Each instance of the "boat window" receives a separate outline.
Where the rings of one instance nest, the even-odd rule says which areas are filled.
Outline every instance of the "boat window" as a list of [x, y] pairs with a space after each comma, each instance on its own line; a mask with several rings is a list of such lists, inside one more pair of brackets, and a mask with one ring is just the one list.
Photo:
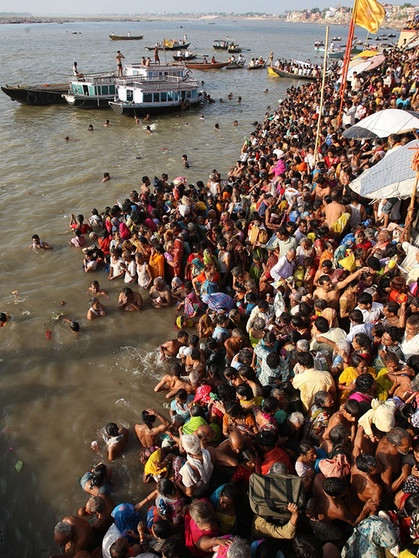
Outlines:
[[152, 102], [152, 93], [144, 93], [143, 96], [143, 101], [146, 102]]
[[167, 92], [167, 99], [168, 101], [172, 101], [173, 99], [173, 92]]
[[153, 95], [153, 102], [156, 103], [160, 102], [160, 94], [157, 92], [156, 91]]
[[177, 92], [173, 92], [173, 99], [174, 101], [178, 101], [179, 99], [179, 93]]
[[133, 90], [127, 89], [126, 92], [126, 100], [130, 102], [134, 101], [133, 100]]
[[89, 95], [89, 86], [87, 85], [83, 85], [83, 94], [85, 95]]
[[105, 86], [102, 86], [102, 95], [108, 95], [109, 93], [109, 87], [107, 85], [103, 85]]
[[162, 92], [161, 95], [161, 100], [162, 102], [166, 102], [167, 98], [167, 96], [166, 92]]
[[115, 85], [110, 85], [109, 88], [109, 94], [114, 95], [116, 93], [116, 89]]

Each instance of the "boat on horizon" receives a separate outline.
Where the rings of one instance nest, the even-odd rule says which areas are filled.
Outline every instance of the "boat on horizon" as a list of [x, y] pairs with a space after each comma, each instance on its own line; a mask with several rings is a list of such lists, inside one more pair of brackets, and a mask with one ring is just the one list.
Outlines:
[[126, 35], [116, 35], [112, 33], [113, 34], [109, 34], [109, 38], [112, 40], [116, 41], [125, 40], [141, 40], [143, 39], [143, 35], [132, 35], [129, 33]]
[[23, 104], [37, 106], [46, 106], [56, 104], [63, 104], [67, 101], [61, 96], [68, 90], [68, 83], [50, 84], [44, 83], [46, 84], [28, 86], [23, 84], [17, 85], [9, 85], [1, 86], [1, 90], [13, 100]]

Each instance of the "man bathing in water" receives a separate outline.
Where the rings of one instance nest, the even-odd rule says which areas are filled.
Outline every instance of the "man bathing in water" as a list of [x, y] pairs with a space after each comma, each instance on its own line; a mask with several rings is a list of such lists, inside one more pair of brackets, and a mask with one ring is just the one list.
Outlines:
[[160, 348], [161, 359], [164, 360], [170, 358], [174, 358], [178, 354], [180, 347], [187, 345], [188, 339], [188, 334], [185, 330], [180, 330], [177, 335], [177, 339], [173, 339], [169, 340], [161, 345]]
[[127, 287], [122, 290], [119, 296], [118, 303], [118, 309], [123, 310], [130, 312], [137, 311], [141, 311], [143, 308], [143, 301], [140, 293], [134, 292], [131, 288]]
[[[170, 421], [153, 408], [149, 408], [142, 412], [142, 418], [143, 424], [135, 424], [135, 432], [140, 442], [144, 448], [148, 448], [157, 445], [158, 438], [170, 425]], [[157, 419], [160, 421], [160, 425], [154, 426], [154, 425]]]
[[172, 399], [180, 389], [184, 389], [188, 394], [195, 392], [190, 383], [186, 381], [181, 379], [182, 366], [178, 363], [174, 363], [170, 370], [171, 374], [165, 374], [158, 384], [154, 387], [154, 392], [160, 392], [158, 391], [168, 390], [168, 393], [166, 395], [166, 399]]
[[106, 310], [105, 308], [96, 297], [92, 297], [90, 301], [90, 307], [87, 313], [87, 319], [89, 320], [93, 320], [100, 317], [105, 317], [106, 315]]

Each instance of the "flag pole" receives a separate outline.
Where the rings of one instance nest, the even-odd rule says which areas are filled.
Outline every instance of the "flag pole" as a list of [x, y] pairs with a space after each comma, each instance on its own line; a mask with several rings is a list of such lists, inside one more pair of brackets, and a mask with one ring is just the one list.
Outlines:
[[320, 131], [322, 118], [324, 97], [324, 93], [326, 77], [327, 65], [327, 59], [329, 39], [329, 26], [326, 26], [325, 45], [324, 58], [323, 63], [322, 82], [320, 98], [319, 109], [319, 113], [318, 117], [316, 134], [314, 156], [314, 164], [317, 163], [319, 142], [320, 138]]
[[340, 126], [342, 121], [343, 106], [344, 102], [346, 87], [347, 76], [348, 72], [354, 34], [355, 29], [355, 25], [357, 6], [357, 0], [355, 0], [354, 5], [352, 11], [352, 15], [349, 28], [347, 41], [345, 53], [343, 62], [341, 78], [340, 97], [340, 106], [338, 116], [338, 126]]

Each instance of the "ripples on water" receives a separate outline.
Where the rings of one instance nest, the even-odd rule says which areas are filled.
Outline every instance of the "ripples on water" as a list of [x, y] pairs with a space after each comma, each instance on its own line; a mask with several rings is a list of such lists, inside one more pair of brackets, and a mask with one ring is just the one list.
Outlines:
[[[58, 550], [51, 539], [55, 521], [74, 512], [86, 499], [76, 480], [95, 462], [104, 456], [94, 454], [89, 445], [109, 420], [131, 428], [131, 439], [125, 456], [114, 467], [117, 501], [137, 501], [144, 492], [132, 429], [142, 409], [153, 403], [161, 408], [163, 397], [154, 397], [153, 386], [168, 366], [159, 362], [156, 346], [175, 334], [173, 310], [147, 310], [140, 314], [118, 313], [115, 307], [121, 284], [108, 283], [105, 273], [83, 275], [80, 252], [69, 247], [68, 221], [71, 213], [88, 215], [93, 207], [102, 208], [126, 197], [145, 173], [151, 177], [166, 171], [171, 179], [183, 174], [191, 181], [204, 180], [215, 166], [224, 176], [239, 154], [244, 138], [252, 132], [254, 121], [261, 121], [269, 106], [274, 108], [291, 83], [267, 76], [266, 71], [195, 72], [195, 78], [205, 81], [205, 88], [217, 102], [202, 109], [206, 119], [199, 119], [200, 110], [155, 119], [156, 131], [150, 136], [130, 119], [109, 112], [76, 110], [66, 106], [26, 107], [13, 103], [2, 93], [0, 97], [1, 138], [0, 147], [0, 216], [2, 224], [2, 278], [0, 294], [0, 310], [10, 312], [13, 321], [0, 331], [2, 343], [0, 385], [1, 416], [0, 431], [0, 556], [40, 558]], [[205, 22], [152, 22], [136, 23], [88, 23], [57, 25], [0, 26], [2, 57], [2, 84], [65, 82], [75, 59], [83, 72], [113, 70], [115, 53], [119, 47], [129, 62], [138, 61], [145, 52], [144, 46], [166, 38], [182, 37], [184, 32], [201, 54], [212, 54], [212, 40], [230, 36], [252, 52], [244, 52], [247, 59], [274, 51], [275, 56], [314, 58], [312, 44], [324, 34], [323, 28], [273, 23], [217, 21], [212, 27]], [[111, 298], [104, 301], [110, 314], [104, 319], [88, 324], [85, 317], [88, 306], [87, 289], [92, 279], [98, 279]], [[34, 232], [55, 247], [53, 251], [35, 254], [28, 248]], [[108, 39], [108, 33], [128, 33], [144, 33], [145, 39], [139, 42], [115, 43]], [[55, 319], [60, 312], [81, 322], [81, 334], [76, 338], [65, 323]], [[191, 169], [181, 167], [181, 154], [187, 153]], [[106, 170], [114, 178], [104, 185], [100, 181]], [[105, 118], [111, 119], [112, 128], [103, 128]], [[336, 28], [332, 33], [344, 36], [344, 29]], [[80, 30], [82, 35], [67, 34], [70, 29]], [[96, 129], [92, 134], [86, 130], [91, 122]], [[218, 132], [213, 128], [216, 121], [221, 125]], [[230, 90], [235, 98], [226, 101]], [[76, 141], [64, 142], [66, 135]], [[227, 56], [216, 53], [218, 60]]]

